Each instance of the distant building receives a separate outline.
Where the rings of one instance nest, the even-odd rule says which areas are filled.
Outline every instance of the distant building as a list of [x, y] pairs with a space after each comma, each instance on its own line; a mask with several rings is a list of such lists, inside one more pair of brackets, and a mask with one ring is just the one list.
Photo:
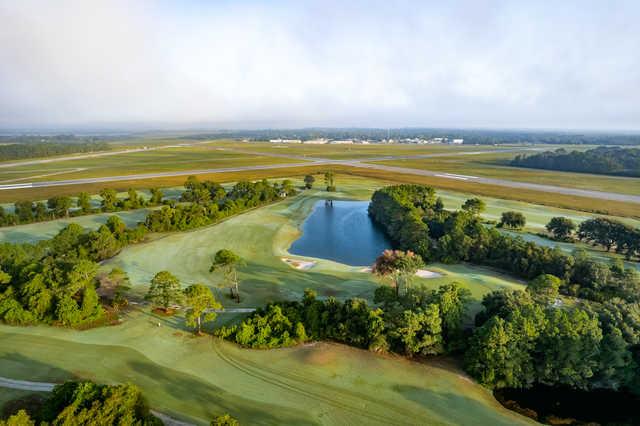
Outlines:
[[309, 140], [302, 142], [305, 144], [325, 144], [329, 143], [329, 140], [324, 138], [319, 138], [321, 139], [315, 139]]
[[277, 138], [279, 139], [270, 139], [269, 142], [274, 143], [281, 143], [298, 144], [303, 142], [299, 139], [283, 139]]
[[329, 143], [331, 144], [352, 144], [355, 142], [352, 140], [334, 140]]
[[452, 139], [451, 142], [451, 144], [463, 144], [464, 140], [465, 139]]

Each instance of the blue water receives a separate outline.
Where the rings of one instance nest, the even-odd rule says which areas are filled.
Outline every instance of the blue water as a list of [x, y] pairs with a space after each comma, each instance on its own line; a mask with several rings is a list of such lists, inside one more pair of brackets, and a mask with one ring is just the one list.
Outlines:
[[367, 213], [369, 201], [334, 201], [332, 206], [327, 206], [324, 201], [318, 201], [315, 205], [312, 212], [302, 225], [302, 236], [292, 244], [289, 252], [297, 255], [327, 259], [353, 266], [362, 266], [371, 265], [375, 259], [384, 250], [392, 246], [382, 231], [374, 225]]

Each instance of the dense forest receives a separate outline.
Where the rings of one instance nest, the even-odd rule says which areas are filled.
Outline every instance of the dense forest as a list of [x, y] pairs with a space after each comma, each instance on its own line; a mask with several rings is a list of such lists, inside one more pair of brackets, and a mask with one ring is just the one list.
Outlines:
[[57, 136], [29, 136], [7, 137], [0, 137], [0, 161], [24, 159], [28, 158], [47, 157], [58, 155], [92, 152], [110, 150], [110, 145], [98, 138], [88, 137], [77, 137], [73, 135], [61, 135]]
[[553, 151], [546, 151], [542, 153], [531, 155], [518, 155], [511, 162], [511, 166], [576, 172], [614, 175], [636, 177], [640, 177], [640, 148], [599, 147], [585, 151], [568, 151], [563, 148]]

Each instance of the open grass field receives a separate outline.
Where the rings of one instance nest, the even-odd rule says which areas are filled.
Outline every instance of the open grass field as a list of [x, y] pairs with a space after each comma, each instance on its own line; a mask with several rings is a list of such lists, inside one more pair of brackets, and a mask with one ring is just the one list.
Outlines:
[[640, 178], [630, 178], [566, 172], [541, 170], [511, 167], [506, 164], [519, 153], [496, 153], [470, 156], [458, 156], [416, 159], [403, 159], [373, 162], [379, 164], [452, 173], [466, 175], [493, 178], [583, 189], [630, 194], [640, 194]]
[[0, 168], [0, 184], [86, 178], [146, 173], [232, 167], [300, 162], [302, 160], [293, 160], [285, 158], [261, 156], [228, 151], [223, 151], [212, 145], [197, 145], [135, 152], [91, 158], [81, 158], [65, 161]]
[[477, 151], [490, 151], [506, 149], [520, 148], [524, 151], [535, 147], [532, 146], [516, 145], [512, 146], [474, 145], [446, 145], [442, 144], [428, 145], [406, 144], [371, 144], [367, 145], [359, 144], [346, 145], [324, 144], [320, 145], [300, 144], [284, 144], [264, 142], [250, 142], [220, 141], [215, 144], [226, 148], [271, 154], [305, 156], [340, 160], [355, 159], [392, 155], [396, 156], [451, 153], [452, 154]]

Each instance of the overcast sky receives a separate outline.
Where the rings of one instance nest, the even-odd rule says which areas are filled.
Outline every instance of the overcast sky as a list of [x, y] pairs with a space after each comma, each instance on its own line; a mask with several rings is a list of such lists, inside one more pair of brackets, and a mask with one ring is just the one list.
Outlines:
[[325, 126], [401, 127], [406, 126], [640, 130], [640, 1], [491, 1], [473, 0], [456, 2], [332, 1], [234, 1], [0, 0], [0, 128], [142, 125], [157, 129], [199, 126], [239, 128]]

